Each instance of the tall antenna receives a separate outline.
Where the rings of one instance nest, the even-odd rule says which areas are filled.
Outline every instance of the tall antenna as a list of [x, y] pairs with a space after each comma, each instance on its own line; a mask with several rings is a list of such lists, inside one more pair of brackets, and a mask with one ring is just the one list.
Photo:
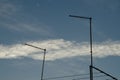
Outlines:
[[46, 49], [45, 49], [35, 46], [25, 43], [25, 45], [35, 48], [39, 49], [44, 51], [43, 59], [42, 66], [41, 76], [41, 80], [43, 80], [44, 70], [45, 57], [46, 53]]
[[89, 19], [90, 29], [90, 51], [91, 63], [89, 67], [90, 73], [90, 80], [93, 80], [93, 69], [94, 69], [106, 75], [107, 76], [108, 76], [115, 80], [119, 80], [118, 79], [107, 73], [101, 70], [100, 69], [93, 66], [93, 57], [92, 52], [93, 54], [92, 47], [92, 41], [93, 37], [92, 36], [92, 18], [90, 17], [77, 16], [73, 15], [69, 15], [69, 17], [81, 18], [85, 19]]
[[90, 34], [90, 51], [91, 63], [89, 67], [90, 71], [90, 80], [93, 80], [93, 68], [92, 70], [93, 62], [93, 57], [92, 52], [93, 54], [92, 47], [92, 18], [90, 17], [79, 16], [73, 15], [69, 15], [69, 17], [80, 18], [84, 19], [88, 19], [89, 20], [90, 28], [90, 32], [89, 30]]

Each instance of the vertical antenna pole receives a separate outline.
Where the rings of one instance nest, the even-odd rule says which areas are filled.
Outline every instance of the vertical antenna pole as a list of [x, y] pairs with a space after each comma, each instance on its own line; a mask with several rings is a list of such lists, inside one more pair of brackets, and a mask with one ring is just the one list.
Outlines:
[[44, 65], [45, 61], [46, 49], [44, 49], [43, 61], [42, 66], [41, 78], [41, 80], [43, 80], [43, 76], [44, 70]]
[[90, 19], [90, 51], [91, 55], [90, 53], [91, 57], [91, 66], [93, 66], [93, 58], [92, 51], [93, 53], [92, 48], [92, 18], [88, 18]]
[[92, 69], [93, 64], [93, 60], [92, 49], [92, 18], [91, 17], [89, 18], [90, 22], [90, 53], [91, 61], [91, 65], [89, 66], [90, 74], [90, 80], [93, 80], [93, 67]]
[[73, 15], [69, 15], [69, 17], [81, 18], [85, 19], [89, 19], [90, 20], [89, 24], [90, 22], [90, 32], [89, 30], [90, 34], [90, 53], [91, 63], [89, 67], [90, 73], [90, 80], [93, 80], [93, 70], [92, 65], [93, 67], [93, 61], [92, 48], [92, 18], [90, 17], [79, 16]]

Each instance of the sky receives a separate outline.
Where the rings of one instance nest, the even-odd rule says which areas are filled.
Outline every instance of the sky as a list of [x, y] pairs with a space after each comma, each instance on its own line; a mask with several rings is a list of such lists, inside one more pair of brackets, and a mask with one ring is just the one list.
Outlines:
[[[78, 75], [80, 76], [75, 76], [64, 78], [57, 78], [60, 80], [79, 80], [82, 78], [87, 76], [86, 80], [88, 80], [89, 74], [90, 57], [89, 24], [89, 20], [85, 19], [81, 19], [70, 17], [68, 15], [75, 15], [79, 16], [92, 17], [92, 24], [93, 46], [93, 65], [102, 70], [110, 74], [119, 79], [120, 79], [120, 63], [119, 65], [120, 57], [120, 40], [119, 36], [120, 32], [120, 1], [118, 0], [0, 0], [0, 57], [0, 80], [40, 80], [41, 75], [41, 71], [43, 56], [43, 51], [23, 44], [27, 43], [47, 50], [46, 57], [44, 72], [44, 76], [43, 76], [45, 80], [56, 80], [51, 78], [59, 77], [61, 76]], [[101, 80], [101, 79], [105, 80], [107, 79], [112, 80], [108, 77], [105, 76], [96, 78], [95, 79]], [[98, 76], [103, 75], [94, 69], [94, 76]], [[96, 72], [98, 73], [100, 74], [96, 74]]]

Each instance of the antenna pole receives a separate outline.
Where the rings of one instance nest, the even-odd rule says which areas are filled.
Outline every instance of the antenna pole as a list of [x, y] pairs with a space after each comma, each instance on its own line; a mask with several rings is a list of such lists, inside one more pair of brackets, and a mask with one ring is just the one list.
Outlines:
[[73, 15], [69, 15], [69, 17], [80, 18], [85, 19], [89, 19], [90, 27], [90, 32], [89, 30], [90, 34], [90, 53], [91, 63], [89, 67], [90, 73], [90, 80], [93, 80], [93, 70], [92, 65], [93, 67], [93, 61], [92, 48], [92, 18], [90, 17], [79, 16]]
[[43, 80], [44, 70], [45, 58], [46, 53], [46, 49], [45, 49], [35, 46], [25, 43], [24, 45], [25, 45], [35, 48], [39, 49], [44, 51], [43, 58], [42, 67], [41, 76], [41, 80]]

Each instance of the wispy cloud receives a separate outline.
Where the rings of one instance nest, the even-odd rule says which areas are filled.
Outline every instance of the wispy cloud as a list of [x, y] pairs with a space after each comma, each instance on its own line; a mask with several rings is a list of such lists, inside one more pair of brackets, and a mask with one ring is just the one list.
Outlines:
[[[13, 31], [17, 31], [21, 33], [32, 33], [30, 32], [34, 33], [38, 33], [43, 36], [54, 36], [54, 34], [52, 30], [53, 29], [50, 29], [47, 25], [43, 24], [34, 18], [34, 21], [33, 19], [29, 20], [24, 17], [24, 15], [22, 15], [23, 11], [23, 8], [19, 6], [24, 6], [22, 5], [18, 5], [8, 2], [10, 1], [4, 2], [5, 1], [0, 1], [0, 15], [1, 19], [0, 19], [1, 21], [0, 26], [7, 28]], [[20, 15], [21, 16], [23, 20], [20, 19]], [[19, 18], [18, 16], [19, 14]]]
[[[89, 43], [87, 42], [83, 42], [79, 43], [70, 41], [62, 40], [64, 39], [58, 39], [54, 40], [50, 40], [40, 41], [32, 42], [28, 42], [29, 44], [44, 48], [48, 49], [47, 50], [46, 60], [53, 60], [57, 59], [68, 58], [78, 56], [88, 56], [90, 54], [89, 51]], [[16, 44], [12, 45], [0, 45], [0, 56], [1, 60], [3, 58], [7, 59], [18, 58], [27, 57], [37, 60], [42, 60], [43, 52], [43, 51], [27, 46], [19, 44]], [[108, 41], [101, 43], [97, 43], [93, 45], [93, 53], [94, 57], [100, 58], [110, 56], [120, 56], [120, 42], [118, 41]]]
[[8, 27], [8, 28], [13, 30], [16, 31], [20, 32], [31, 33], [31, 32], [34, 33], [39, 33], [39, 35], [50, 36], [54, 36], [54, 33], [51, 29], [44, 25], [36, 23], [28, 23], [15, 21], [15, 23], [9, 23], [7, 24], [3, 23], [4, 26]]
[[1, 0], [0, 5], [0, 17], [2, 17], [6, 18], [10, 16], [17, 10], [15, 5], [11, 4], [12, 3], [2, 2]]

